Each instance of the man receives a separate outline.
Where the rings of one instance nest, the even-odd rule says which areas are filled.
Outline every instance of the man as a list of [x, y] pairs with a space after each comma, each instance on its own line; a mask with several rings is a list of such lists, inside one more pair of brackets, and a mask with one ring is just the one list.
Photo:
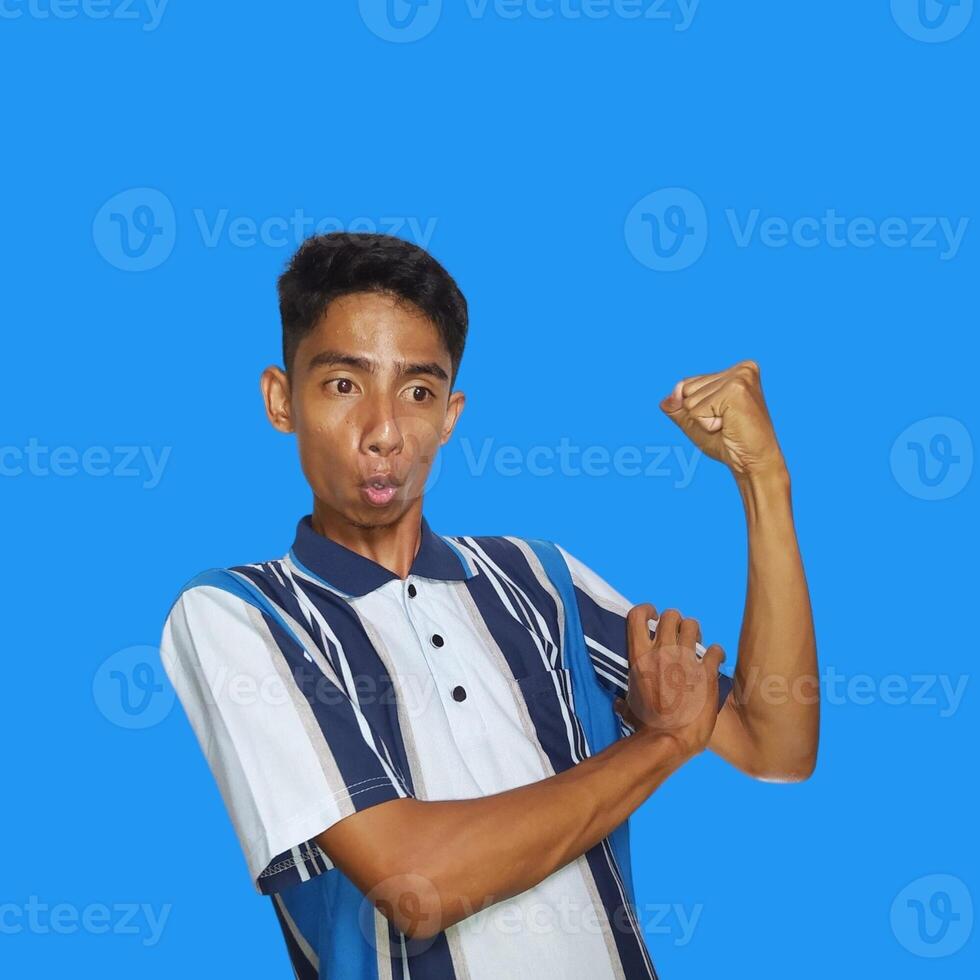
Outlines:
[[749, 534], [748, 590], [734, 683], [717, 669], [725, 656], [718, 644], [701, 647], [698, 621], [628, 600], [560, 545], [515, 537], [439, 536], [423, 516], [423, 490], [437, 448], [449, 441], [466, 399], [454, 386], [467, 331], [467, 303], [449, 274], [421, 248], [388, 236], [338, 234], [305, 241], [279, 281], [284, 367], [268, 367], [260, 380], [266, 411], [275, 429], [294, 434], [314, 500], [287, 555], [275, 560], [204, 572], [186, 584], [168, 614], [161, 645], [163, 661], [220, 787], [258, 892], [272, 896], [296, 976], [342, 978], [656, 978], [633, 908], [626, 820], [669, 775], [707, 747], [755, 778], [795, 782], [811, 775], [818, 745], [817, 697], [767, 698], [759, 678], [779, 678], [791, 692], [817, 675], [813, 623], [791, 515], [789, 479], [752, 362], [680, 381], [660, 406], [702, 450], [730, 467], [744, 502]]

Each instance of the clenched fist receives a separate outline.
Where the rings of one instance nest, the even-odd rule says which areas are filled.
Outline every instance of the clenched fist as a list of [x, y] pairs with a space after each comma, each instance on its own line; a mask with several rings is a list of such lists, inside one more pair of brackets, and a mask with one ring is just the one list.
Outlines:
[[651, 729], [676, 738], [686, 755], [695, 755], [706, 747], [712, 733], [717, 715], [718, 670], [725, 657], [722, 647], [714, 643], [699, 658], [696, 647], [701, 632], [696, 619], [684, 619], [677, 610], [668, 608], [660, 618], [654, 633], [647, 622], [658, 619], [656, 609], [651, 604], [641, 604], [631, 608], [627, 616], [627, 636], [629, 671], [627, 699], [617, 698], [615, 704], [616, 712], [636, 730]]
[[767, 471], [784, 469], [785, 465], [762, 392], [759, 366], [755, 361], [745, 360], [722, 372], [688, 377], [678, 382], [669, 396], [661, 401], [660, 408], [680, 426], [692, 441], [709, 456], [722, 462], [738, 477]]

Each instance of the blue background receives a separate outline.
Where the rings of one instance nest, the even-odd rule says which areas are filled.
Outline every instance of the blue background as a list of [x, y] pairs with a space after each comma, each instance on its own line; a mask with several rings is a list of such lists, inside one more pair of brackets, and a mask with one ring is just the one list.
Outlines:
[[[745, 584], [745, 526], [735, 484], [722, 466], [703, 458], [685, 487], [674, 468], [654, 476], [472, 471], [461, 446], [558, 447], [691, 447], [656, 405], [678, 378], [756, 358], [792, 478], [796, 520], [813, 601], [822, 671], [869, 679], [873, 692], [824, 701], [818, 772], [802, 785], [764, 785], [705, 755], [680, 771], [633, 816], [635, 880], [652, 956], [663, 977], [709, 977], [976, 976], [978, 954], [964, 891], [980, 899], [976, 822], [976, 480], [970, 480], [976, 414], [977, 234], [970, 223], [955, 255], [908, 245], [739, 245], [726, 216], [822, 217], [973, 220], [978, 207], [975, 103], [978, 23], [940, 44], [910, 36], [887, 3], [702, 3], [685, 30], [671, 0], [672, 19], [507, 16], [448, 2], [426, 35], [407, 44], [375, 34], [381, 8], [344, 3], [249, 4], [171, 0], [155, 30], [121, 15], [56, 17], [8, 0], [0, 24], [6, 141], [3, 189], [3, 534], [7, 571], [2, 722], [7, 750], [0, 905], [148, 903], [170, 913], [157, 944], [128, 933], [18, 927], [17, 911], [0, 920], [0, 964], [8, 975], [193, 976], [289, 976], [286, 953], [268, 900], [255, 895], [216, 787], [179, 705], [168, 711], [168, 690], [129, 728], [111, 665], [155, 646], [173, 594], [198, 570], [281, 556], [310, 500], [291, 441], [269, 427], [259, 399], [258, 373], [281, 356], [274, 281], [297, 242], [291, 232], [247, 246], [224, 231], [210, 245], [200, 223], [304, 214], [344, 227], [389, 229], [392, 216], [433, 226], [427, 245], [457, 278], [471, 305], [471, 334], [458, 383], [470, 400], [425, 506], [438, 532], [537, 536], [559, 541], [633, 600], [681, 608], [735, 659]], [[625, 219], [637, 201], [662, 188], [684, 188], [702, 201], [707, 225], [691, 231], [704, 253], [685, 269], [651, 269], [629, 248]], [[129, 445], [168, 455], [162, 477], [99, 475], [26, 463], [31, 438], [48, 447], [104, 447], [115, 465]], [[953, 875], [959, 924], [915, 956], [917, 923], [891, 906], [905, 886], [931, 875]], [[172, 207], [143, 257], [126, 260], [119, 225], [96, 216], [111, 198], [142, 187], [157, 190]], [[968, 685], [955, 711], [942, 693], [941, 680]], [[904, 701], [881, 694], [889, 674], [909, 685]], [[675, 907], [697, 922], [686, 944]], [[139, 194], [116, 203], [134, 216]], [[912, 454], [927, 453], [925, 481]]]

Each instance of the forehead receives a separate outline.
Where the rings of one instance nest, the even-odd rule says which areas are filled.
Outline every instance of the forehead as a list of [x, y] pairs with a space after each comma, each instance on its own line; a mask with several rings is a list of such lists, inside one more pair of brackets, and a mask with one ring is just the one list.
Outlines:
[[297, 349], [298, 366], [322, 349], [328, 348], [371, 357], [378, 360], [435, 360], [449, 366], [450, 356], [434, 323], [420, 310], [410, 303], [387, 294], [369, 293], [353, 293], [333, 300], [324, 315], [303, 339]]

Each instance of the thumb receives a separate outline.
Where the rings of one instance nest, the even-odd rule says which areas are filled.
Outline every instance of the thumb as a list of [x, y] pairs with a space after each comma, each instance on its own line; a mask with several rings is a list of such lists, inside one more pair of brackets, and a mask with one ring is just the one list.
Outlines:
[[624, 699], [616, 696], [613, 706], [616, 713], [620, 718], [635, 730], [641, 727], [637, 718]]
[[682, 391], [684, 380], [677, 382], [672, 391], [667, 397], [661, 400], [660, 405], [661, 409], [670, 417], [675, 419], [675, 421], [679, 421], [676, 417], [680, 412], [683, 406], [683, 398]]

